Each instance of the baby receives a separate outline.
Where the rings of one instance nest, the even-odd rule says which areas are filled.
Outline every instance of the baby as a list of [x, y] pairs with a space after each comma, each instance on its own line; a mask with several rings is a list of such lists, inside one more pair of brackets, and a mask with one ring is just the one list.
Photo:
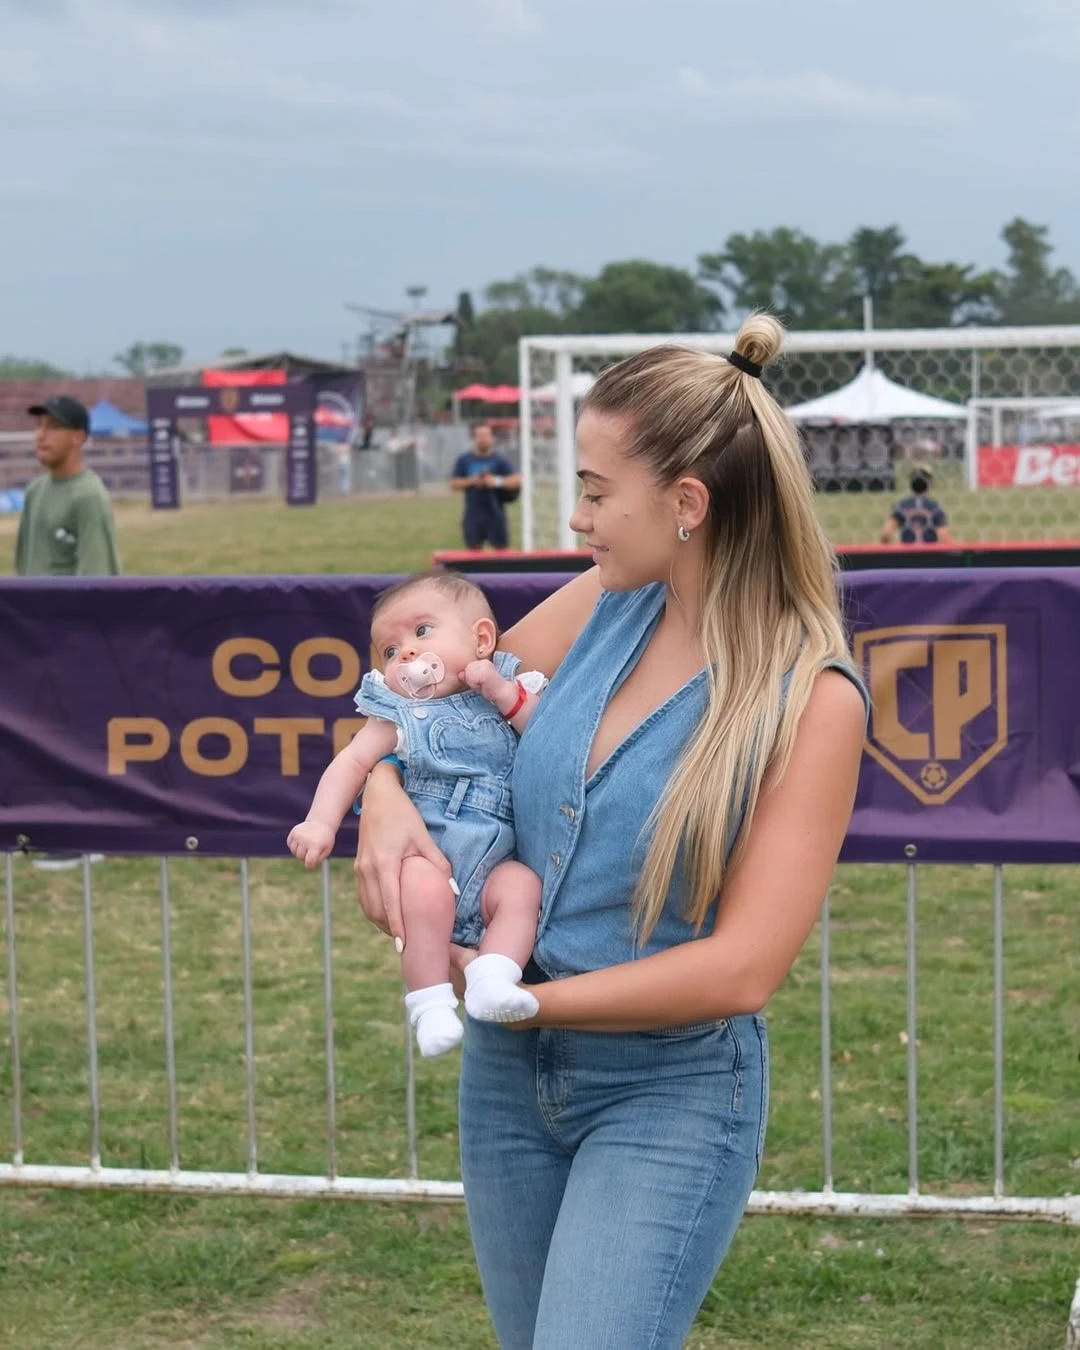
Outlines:
[[450, 881], [425, 857], [408, 857], [402, 865], [401, 898], [407, 943], [401, 955], [408, 1013], [422, 1056], [434, 1056], [453, 1049], [464, 1035], [450, 978], [450, 943], [479, 948], [466, 970], [465, 1011], [479, 1020], [506, 1022], [527, 1019], [538, 1010], [537, 1001], [518, 985], [534, 942], [541, 898], [541, 879], [512, 857], [514, 842], [510, 781], [518, 734], [523, 731], [546, 681], [537, 671], [518, 676], [518, 658], [496, 650], [497, 626], [484, 593], [465, 577], [444, 571], [410, 577], [377, 597], [371, 625], [372, 646], [382, 670], [365, 674], [355, 705], [369, 721], [323, 773], [307, 816], [288, 836], [288, 848], [310, 868], [330, 855], [338, 829], [377, 761], [391, 754], [400, 758], [405, 788], [453, 870]]

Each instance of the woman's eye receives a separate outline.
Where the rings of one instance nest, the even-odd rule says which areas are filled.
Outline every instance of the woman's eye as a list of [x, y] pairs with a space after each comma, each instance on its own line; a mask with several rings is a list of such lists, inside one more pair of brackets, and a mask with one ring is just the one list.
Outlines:
[[583, 500], [593, 506], [599, 505], [602, 499], [601, 497], [587, 494], [583, 494]]
[[416, 633], [416, 637], [421, 638], [427, 636], [432, 630], [433, 625], [426, 623], [422, 623], [417, 626]]

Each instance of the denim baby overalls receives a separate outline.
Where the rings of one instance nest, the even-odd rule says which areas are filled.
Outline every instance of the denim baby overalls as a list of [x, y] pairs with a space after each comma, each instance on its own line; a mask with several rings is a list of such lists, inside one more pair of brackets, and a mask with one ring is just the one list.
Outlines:
[[[481, 892], [489, 874], [498, 863], [514, 855], [514, 832], [511, 799], [511, 777], [518, 736], [491, 701], [472, 690], [433, 699], [410, 699], [391, 691], [378, 671], [366, 673], [354, 702], [359, 713], [393, 722], [399, 729], [397, 752], [405, 764], [404, 789], [419, 810], [433, 840], [450, 862], [459, 891], [452, 941], [475, 948], [482, 935]], [[509, 653], [496, 652], [492, 660], [501, 674], [513, 680], [521, 662]]]

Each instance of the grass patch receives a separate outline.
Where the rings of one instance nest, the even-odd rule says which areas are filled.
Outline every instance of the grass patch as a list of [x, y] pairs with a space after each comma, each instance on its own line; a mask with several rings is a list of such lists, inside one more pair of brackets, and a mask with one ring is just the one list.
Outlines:
[[[460, 526], [461, 500], [447, 495], [401, 495], [376, 499], [334, 499], [307, 508], [257, 500], [189, 505], [175, 511], [154, 511], [143, 503], [119, 502], [115, 506], [119, 547], [126, 575], [378, 574], [429, 566], [434, 550], [462, 547]], [[0, 517], [0, 568], [11, 573], [17, 517]], [[514, 538], [520, 539], [517, 505], [510, 508]]]

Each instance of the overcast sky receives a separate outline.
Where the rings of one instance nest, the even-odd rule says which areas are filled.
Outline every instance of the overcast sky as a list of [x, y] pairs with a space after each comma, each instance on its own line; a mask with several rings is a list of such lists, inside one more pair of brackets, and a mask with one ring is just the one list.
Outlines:
[[452, 306], [458, 293], [542, 264], [589, 273], [612, 259], [640, 257], [689, 267], [733, 232], [793, 225], [821, 239], [845, 239], [856, 226], [898, 224], [924, 259], [1001, 263], [1000, 226], [1017, 213], [1050, 227], [1058, 262], [1080, 273], [1080, 0], [1027, 0], [1022, 7], [948, 0], [399, 0], [0, 0], [0, 354], [34, 355], [83, 370], [103, 367], [134, 339], [179, 341], [193, 359], [211, 358], [227, 346], [291, 348], [336, 359], [357, 329], [343, 302], [400, 308], [409, 284], [428, 286], [427, 304]]

